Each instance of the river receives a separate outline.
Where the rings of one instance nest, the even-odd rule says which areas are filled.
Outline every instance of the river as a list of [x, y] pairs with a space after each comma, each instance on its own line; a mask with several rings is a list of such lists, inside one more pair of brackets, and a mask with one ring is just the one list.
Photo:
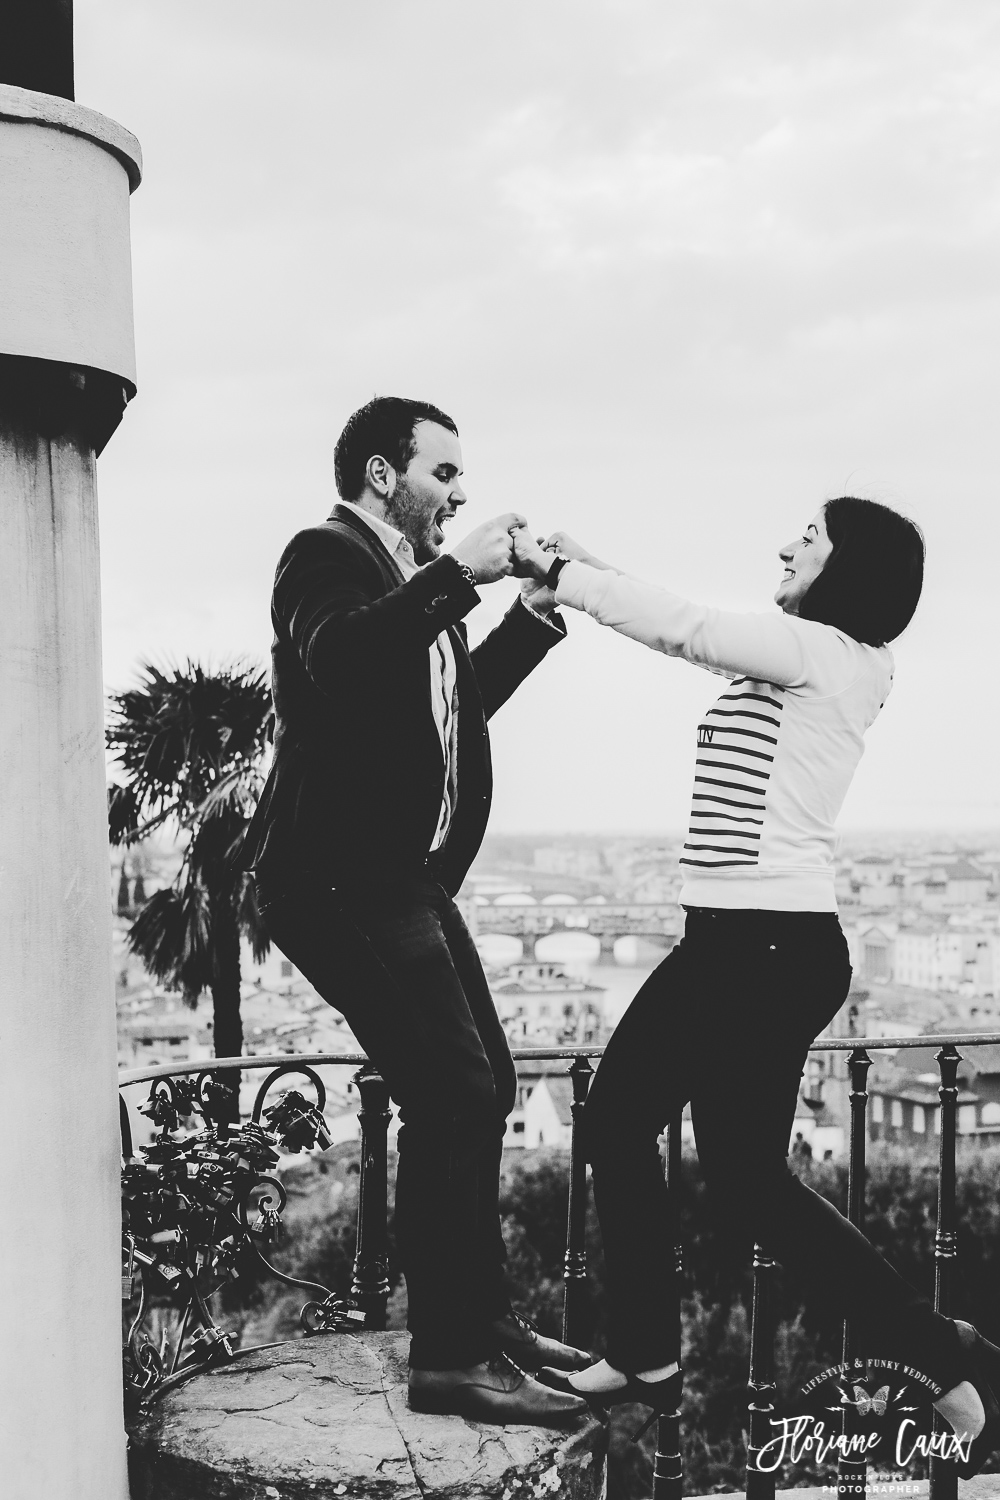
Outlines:
[[[645, 980], [664, 954], [643, 939], [625, 938], [617, 940], [615, 957], [601, 953], [598, 940], [585, 932], [563, 932], [545, 935], [535, 944], [534, 957], [537, 961], [556, 963], [569, 974], [605, 990], [603, 1006], [604, 1019], [610, 1028], [616, 1024]], [[531, 961], [531, 950], [520, 939], [500, 934], [482, 934], [476, 942], [485, 964], [491, 968], [501, 968], [520, 961]]]

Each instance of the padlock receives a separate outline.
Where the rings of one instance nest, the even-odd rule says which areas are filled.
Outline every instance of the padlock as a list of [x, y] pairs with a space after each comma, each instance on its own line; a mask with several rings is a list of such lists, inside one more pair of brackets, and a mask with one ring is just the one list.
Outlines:
[[135, 1240], [133, 1235], [128, 1235], [129, 1249], [127, 1268], [123, 1272], [121, 1280], [122, 1284], [122, 1300], [126, 1302], [132, 1300], [134, 1285]]
[[180, 1243], [182, 1237], [181, 1230], [174, 1228], [170, 1228], [153, 1232], [149, 1237], [151, 1243], [162, 1245]]
[[196, 1332], [191, 1341], [192, 1348], [206, 1354], [211, 1361], [221, 1358], [230, 1359], [234, 1358], [234, 1351], [229, 1338], [224, 1331], [216, 1327], [203, 1327]]
[[215, 1212], [206, 1207], [199, 1206], [192, 1209], [187, 1220], [187, 1232], [190, 1243], [197, 1245], [210, 1245], [214, 1239], [217, 1216]]
[[300, 1321], [306, 1332], [312, 1334], [327, 1332], [354, 1332], [366, 1325], [367, 1318], [365, 1313], [351, 1298], [341, 1298], [332, 1293], [322, 1302], [308, 1302], [301, 1310]]
[[281, 1223], [279, 1211], [270, 1207], [264, 1207], [260, 1209], [258, 1221], [250, 1229], [255, 1238], [262, 1240], [267, 1243], [275, 1243], [281, 1236], [283, 1227]]

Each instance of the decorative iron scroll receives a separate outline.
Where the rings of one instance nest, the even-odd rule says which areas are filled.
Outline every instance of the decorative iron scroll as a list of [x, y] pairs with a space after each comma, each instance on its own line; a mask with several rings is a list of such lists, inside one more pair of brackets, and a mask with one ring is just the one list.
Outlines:
[[[232, 1090], [205, 1071], [194, 1080], [178, 1077], [155, 1079], [141, 1111], [159, 1131], [147, 1145], [134, 1151], [127, 1116], [122, 1107], [123, 1194], [122, 1291], [126, 1399], [133, 1411], [196, 1372], [251, 1351], [234, 1349], [231, 1337], [214, 1321], [206, 1300], [222, 1286], [238, 1279], [249, 1255], [280, 1280], [318, 1295], [304, 1304], [299, 1317], [306, 1334], [358, 1330], [369, 1321], [355, 1299], [339, 1297], [321, 1285], [286, 1275], [271, 1264], [262, 1251], [280, 1238], [286, 1190], [272, 1173], [280, 1154], [328, 1148], [332, 1141], [323, 1112], [327, 1092], [320, 1077], [309, 1067], [290, 1063], [271, 1072], [258, 1090], [250, 1122], [231, 1128]], [[171, 1349], [163, 1332], [158, 1345], [148, 1328], [154, 1292], [161, 1307], [164, 1295], [179, 1319], [179, 1331]], [[266, 1110], [265, 1099], [278, 1079], [289, 1072], [305, 1076], [318, 1092], [315, 1106], [297, 1090], [287, 1090]], [[190, 1128], [199, 1115], [205, 1128]]]

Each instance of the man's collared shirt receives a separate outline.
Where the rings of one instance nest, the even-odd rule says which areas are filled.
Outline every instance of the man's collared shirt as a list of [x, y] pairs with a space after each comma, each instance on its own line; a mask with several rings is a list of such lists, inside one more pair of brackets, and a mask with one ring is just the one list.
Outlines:
[[[445, 772], [441, 810], [430, 851], [438, 850], [445, 841], [454, 815], [457, 799], [458, 702], [454, 652], [446, 629], [440, 633], [429, 649], [431, 706], [441, 745]], [[406, 581], [419, 571], [410, 543], [397, 529], [353, 502], [338, 500], [338, 504], [348, 509], [368, 525], [385, 547]]]

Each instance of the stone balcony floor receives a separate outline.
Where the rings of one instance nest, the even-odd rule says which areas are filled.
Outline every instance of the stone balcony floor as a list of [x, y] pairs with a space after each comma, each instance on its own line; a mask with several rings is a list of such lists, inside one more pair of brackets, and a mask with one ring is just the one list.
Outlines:
[[[410, 1412], [406, 1399], [406, 1332], [366, 1333], [362, 1335], [336, 1334], [293, 1341], [246, 1355], [189, 1380], [157, 1402], [130, 1434], [130, 1500], [370, 1500], [602, 1500], [605, 1494], [606, 1431], [596, 1420], [571, 1433], [532, 1427], [501, 1427]], [[890, 1500], [927, 1500], [927, 1481], [894, 1484], [874, 1480], [868, 1494]], [[1000, 1500], [999, 1473], [958, 1483], [958, 1500]], [[803, 1500], [833, 1500], [830, 1486], [777, 1490], [780, 1496]], [[699, 1499], [743, 1500], [742, 1490]]]
[[132, 1500], [428, 1500], [601, 1500], [605, 1482], [606, 1433], [596, 1420], [572, 1432], [520, 1426], [501, 1427], [410, 1412], [406, 1398], [408, 1333], [367, 1333], [363, 1335], [333, 1334], [294, 1341], [249, 1354], [192, 1378], [160, 1399], [130, 1434], [129, 1465]]

